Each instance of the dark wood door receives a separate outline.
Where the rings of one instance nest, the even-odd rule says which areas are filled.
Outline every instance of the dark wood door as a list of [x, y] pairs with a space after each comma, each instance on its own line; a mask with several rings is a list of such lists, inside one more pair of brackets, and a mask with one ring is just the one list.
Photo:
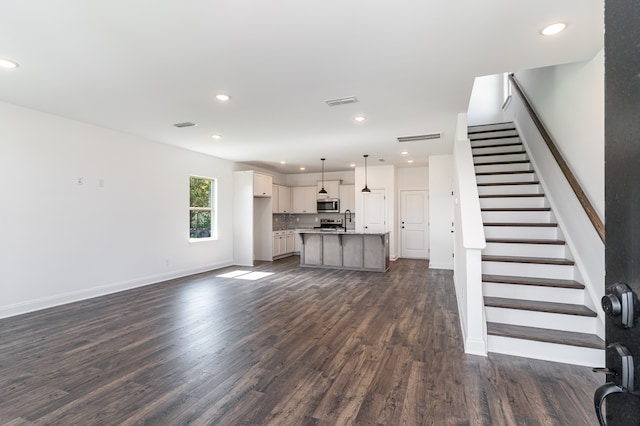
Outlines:
[[[605, 161], [606, 269], [605, 285], [607, 289], [616, 282], [625, 282], [635, 293], [640, 295], [640, 24], [640, 3], [636, 0], [605, 0]], [[640, 321], [633, 327], [625, 329], [619, 326], [615, 318], [606, 316], [606, 337], [607, 345], [619, 343], [628, 349], [635, 362], [634, 373], [636, 389], [640, 389]], [[640, 397], [625, 393], [615, 393], [606, 398], [607, 425], [640, 425]], [[613, 358], [607, 355], [607, 368], [616, 368]]]

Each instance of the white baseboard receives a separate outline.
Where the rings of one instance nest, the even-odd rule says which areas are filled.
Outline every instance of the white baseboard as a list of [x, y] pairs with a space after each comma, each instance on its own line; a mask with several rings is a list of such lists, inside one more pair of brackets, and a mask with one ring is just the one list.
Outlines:
[[17, 303], [12, 305], [0, 306], [0, 318], [4, 318], [62, 305], [83, 300], [115, 293], [140, 287], [156, 284], [160, 282], [218, 269], [229, 266], [234, 264], [232, 260], [228, 260], [223, 262], [207, 265], [202, 267], [175, 271], [169, 273], [150, 276], [128, 281], [119, 282], [61, 294]]

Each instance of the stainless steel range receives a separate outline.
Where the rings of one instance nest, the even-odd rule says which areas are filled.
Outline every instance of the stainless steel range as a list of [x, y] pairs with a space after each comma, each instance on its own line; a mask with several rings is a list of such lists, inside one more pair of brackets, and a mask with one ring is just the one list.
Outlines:
[[339, 229], [343, 227], [343, 220], [341, 219], [335, 219], [321, 218], [320, 221], [320, 229], [334, 230]]

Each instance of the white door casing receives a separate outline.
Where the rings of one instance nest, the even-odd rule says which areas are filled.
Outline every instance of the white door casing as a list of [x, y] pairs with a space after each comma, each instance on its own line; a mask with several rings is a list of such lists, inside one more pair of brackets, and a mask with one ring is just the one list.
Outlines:
[[426, 259], [429, 257], [428, 248], [428, 191], [424, 190], [403, 190], [400, 195], [401, 201], [400, 210], [401, 231], [400, 235], [401, 239], [401, 257], [406, 258], [413, 258]]

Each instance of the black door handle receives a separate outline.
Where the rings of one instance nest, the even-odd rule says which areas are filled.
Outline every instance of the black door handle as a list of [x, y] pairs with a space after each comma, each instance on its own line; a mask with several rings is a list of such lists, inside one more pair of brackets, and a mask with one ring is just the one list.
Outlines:
[[612, 367], [603, 369], [594, 367], [593, 372], [601, 372], [611, 377], [611, 381], [606, 383], [598, 388], [594, 394], [594, 406], [600, 426], [606, 426], [605, 420], [602, 414], [602, 406], [606, 398], [610, 395], [616, 393], [628, 393], [635, 394], [634, 376], [635, 372], [634, 359], [630, 352], [626, 347], [619, 343], [614, 343], [606, 347], [606, 364]]

